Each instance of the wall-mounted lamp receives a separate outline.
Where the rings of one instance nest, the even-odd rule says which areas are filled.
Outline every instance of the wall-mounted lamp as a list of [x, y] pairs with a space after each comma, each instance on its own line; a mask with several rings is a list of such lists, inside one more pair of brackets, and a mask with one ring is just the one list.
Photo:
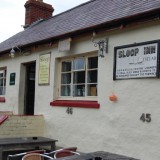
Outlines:
[[18, 49], [21, 54], [21, 49], [19, 47], [15, 46], [16, 47], [12, 47], [12, 48], [9, 55], [12, 59], [13, 57], [14, 59], [15, 55], [16, 52], [14, 48]]
[[108, 53], [108, 38], [107, 38], [104, 40], [99, 40], [97, 43], [94, 39], [94, 38], [96, 34], [97, 33], [93, 32], [92, 42], [93, 42], [95, 47], [99, 46], [97, 47], [99, 47], [98, 54], [99, 56], [103, 58], [104, 57], [104, 53]]

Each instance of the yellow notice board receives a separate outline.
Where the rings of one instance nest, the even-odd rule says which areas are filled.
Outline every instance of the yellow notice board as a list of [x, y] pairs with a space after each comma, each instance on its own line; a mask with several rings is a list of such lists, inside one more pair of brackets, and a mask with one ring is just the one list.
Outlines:
[[51, 54], [49, 53], [45, 54], [40, 55], [39, 60], [39, 73], [38, 80], [38, 84], [41, 85], [49, 84], [50, 74], [50, 60]]

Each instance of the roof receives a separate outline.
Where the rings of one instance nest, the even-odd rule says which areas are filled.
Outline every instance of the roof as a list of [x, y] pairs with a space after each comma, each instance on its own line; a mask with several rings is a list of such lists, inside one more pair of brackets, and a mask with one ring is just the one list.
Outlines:
[[32, 25], [23, 31], [20, 32], [8, 39], [1, 43], [0, 44], [0, 54], [9, 51], [12, 47], [16, 46], [23, 47], [44, 42], [44, 41], [57, 39], [63, 36], [71, 35], [89, 30], [89, 29], [93, 29], [99, 26], [111, 24], [119, 21], [123, 22], [122, 21], [126, 18], [130, 19], [142, 15], [150, 14], [154, 12], [159, 13], [160, 11], [160, 0], [91, 0], [67, 11], [52, 17], [46, 20], [42, 20]]

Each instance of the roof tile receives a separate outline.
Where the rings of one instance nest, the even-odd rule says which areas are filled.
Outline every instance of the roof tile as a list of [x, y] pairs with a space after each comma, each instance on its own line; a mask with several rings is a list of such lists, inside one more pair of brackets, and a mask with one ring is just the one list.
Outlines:
[[41, 41], [47, 39], [56, 37], [74, 32], [80, 30], [98, 25], [116, 20], [125, 18], [126, 17], [136, 15], [150, 11], [157, 10], [155, 9], [160, 9], [160, 1], [158, 0], [91, 0], [76, 7], [53, 17], [49, 19], [41, 21], [39, 23], [32, 25], [23, 31], [20, 32], [5, 41], [1, 43], [0, 44], [0, 52], [8, 50], [12, 47], [17, 46], [23, 46]]

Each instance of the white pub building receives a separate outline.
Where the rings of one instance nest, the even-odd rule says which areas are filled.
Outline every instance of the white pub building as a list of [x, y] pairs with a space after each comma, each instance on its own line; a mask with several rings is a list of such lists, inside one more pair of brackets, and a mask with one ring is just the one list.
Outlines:
[[77, 146], [79, 152], [89, 152], [101, 150], [128, 156], [143, 160], [160, 160], [160, 81], [159, 77], [160, 69], [160, 0], [91, 0], [69, 10], [57, 15], [51, 15], [54, 10], [52, 6], [41, 1], [29, 0], [25, 2], [25, 21], [24, 30], [4, 41], [0, 43], [0, 111], [11, 111], [15, 114], [24, 115], [44, 115], [45, 123], [45, 136], [58, 140], [57, 145], [62, 147]]

